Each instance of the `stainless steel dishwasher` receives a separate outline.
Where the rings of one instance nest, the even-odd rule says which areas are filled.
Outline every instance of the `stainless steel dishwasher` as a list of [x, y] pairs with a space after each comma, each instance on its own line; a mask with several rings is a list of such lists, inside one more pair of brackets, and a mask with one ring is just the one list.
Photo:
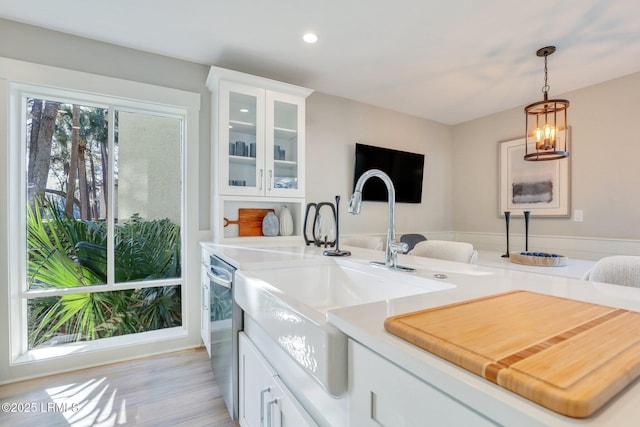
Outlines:
[[210, 330], [211, 364], [215, 378], [232, 419], [238, 419], [239, 402], [238, 377], [238, 332], [242, 330], [243, 324], [242, 310], [235, 302], [233, 295], [233, 283], [235, 268], [221, 259], [214, 255], [210, 255], [207, 274], [210, 282], [210, 298], [209, 302], [210, 316]]

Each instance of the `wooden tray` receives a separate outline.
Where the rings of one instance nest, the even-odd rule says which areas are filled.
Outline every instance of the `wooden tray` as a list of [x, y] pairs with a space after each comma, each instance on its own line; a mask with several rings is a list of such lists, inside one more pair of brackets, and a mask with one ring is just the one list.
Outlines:
[[388, 318], [385, 322], [385, 330], [522, 396], [561, 414], [581, 418], [589, 416], [640, 375], [640, 313], [631, 311], [524, 291], [515, 291], [506, 293]]
[[250, 236], [263, 236], [262, 227], [262, 221], [268, 212], [274, 212], [274, 209], [242, 208], [238, 208], [238, 220], [230, 220], [224, 217], [224, 225], [225, 227], [232, 224], [238, 224], [239, 228], [239, 236], [243, 237]]

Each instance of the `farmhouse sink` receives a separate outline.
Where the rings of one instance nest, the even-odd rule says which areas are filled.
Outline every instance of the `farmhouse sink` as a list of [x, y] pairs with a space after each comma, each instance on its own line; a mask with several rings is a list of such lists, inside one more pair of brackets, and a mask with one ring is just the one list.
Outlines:
[[451, 284], [426, 277], [428, 273], [404, 273], [377, 268], [364, 263], [333, 258], [300, 262], [287, 267], [263, 268], [237, 272], [234, 287], [235, 299], [245, 312], [302, 367], [332, 395], [339, 396], [347, 390], [347, 336], [327, 322], [327, 311], [336, 308], [346, 307], [395, 298], [437, 291], [455, 287]]

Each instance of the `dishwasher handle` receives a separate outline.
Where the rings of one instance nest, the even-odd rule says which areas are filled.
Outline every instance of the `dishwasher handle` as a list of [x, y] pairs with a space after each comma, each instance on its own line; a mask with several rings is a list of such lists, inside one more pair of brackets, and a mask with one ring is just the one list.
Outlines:
[[207, 275], [210, 280], [211, 281], [217, 284], [227, 288], [232, 288], [232, 273], [228, 271], [224, 270], [217, 269], [212, 266], [210, 271], [207, 272]]

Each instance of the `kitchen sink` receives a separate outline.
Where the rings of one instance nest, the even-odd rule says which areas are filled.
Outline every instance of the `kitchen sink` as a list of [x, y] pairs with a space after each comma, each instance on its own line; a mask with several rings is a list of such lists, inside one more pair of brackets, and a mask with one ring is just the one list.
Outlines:
[[248, 315], [300, 365], [322, 385], [330, 395], [339, 396], [347, 389], [347, 337], [339, 330], [327, 322], [328, 310], [453, 288], [455, 285], [428, 277], [428, 273], [419, 271], [412, 273], [392, 271], [371, 266], [368, 263], [334, 258], [299, 262], [286, 267], [261, 268], [237, 272], [234, 287], [236, 301]]

